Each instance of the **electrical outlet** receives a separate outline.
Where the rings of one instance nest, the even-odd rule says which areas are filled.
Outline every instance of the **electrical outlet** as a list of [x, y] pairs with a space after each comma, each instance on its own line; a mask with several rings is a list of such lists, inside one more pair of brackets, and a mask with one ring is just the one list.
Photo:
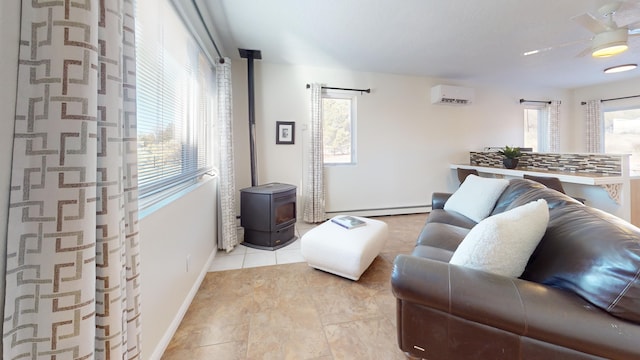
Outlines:
[[191, 260], [191, 256], [190, 254], [186, 256], [186, 272], [189, 272], [190, 270]]

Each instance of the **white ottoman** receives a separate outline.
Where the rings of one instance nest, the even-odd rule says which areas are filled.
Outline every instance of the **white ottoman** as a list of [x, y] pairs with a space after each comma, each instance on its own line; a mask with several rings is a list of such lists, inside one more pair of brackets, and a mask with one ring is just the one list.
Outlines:
[[353, 280], [358, 280], [363, 273], [370, 265], [383, 248], [387, 240], [388, 234], [387, 224], [382, 221], [366, 218], [356, 217], [366, 222], [365, 226], [347, 229], [330, 221], [330, 220], [308, 231], [301, 239], [301, 253], [311, 267], [338, 275]]

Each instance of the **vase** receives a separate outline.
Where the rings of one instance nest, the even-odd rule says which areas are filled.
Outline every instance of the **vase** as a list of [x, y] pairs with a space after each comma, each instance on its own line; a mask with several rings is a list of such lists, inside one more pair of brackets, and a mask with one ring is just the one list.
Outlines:
[[519, 160], [518, 158], [503, 158], [503, 164], [505, 168], [512, 169], [516, 168], [518, 164]]

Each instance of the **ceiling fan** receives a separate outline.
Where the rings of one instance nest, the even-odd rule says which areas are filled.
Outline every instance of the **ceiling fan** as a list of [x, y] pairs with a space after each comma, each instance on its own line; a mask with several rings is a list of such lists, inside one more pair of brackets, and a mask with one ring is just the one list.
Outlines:
[[[619, 1], [606, 4], [598, 9], [598, 15], [595, 16], [590, 13], [586, 13], [572, 17], [571, 20], [582, 26], [594, 34], [593, 37], [558, 45], [525, 52], [523, 55], [527, 56], [551, 50], [584, 42], [591, 41], [591, 46], [577, 55], [584, 56], [590, 53], [594, 57], [609, 57], [623, 52], [627, 50], [629, 46], [629, 37], [640, 37], [640, 8], [637, 3]], [[619, 25], [614, 18], [614, 14], [618, 20]]]

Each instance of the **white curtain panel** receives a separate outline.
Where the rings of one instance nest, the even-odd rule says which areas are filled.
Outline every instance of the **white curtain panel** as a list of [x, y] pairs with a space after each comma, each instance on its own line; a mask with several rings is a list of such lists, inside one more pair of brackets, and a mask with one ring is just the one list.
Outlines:
[[140, 264], [137, 209], [136, 73], [133, 0], [116, 0], [99, 2], [22, 1], [21, 36], [8, 230], [6, 285], [3, 332], [3, 359], [141, 359]]
[[219, 157], [217, 166], [219, 170], [219, 182], [218, 186], [219, 212], [219, 227], [218, 248], [227, 252], [231, 251], [240, 243], [237, 235], [236, 216], [236, 195], [234, 161], [233, 137], [232, 88], [231, 62], [229, 58], [225, 58], [223, 63], [217, 62], [216, 67], [216, 71], [218, 98], [218, 146], [217, 153]]
[[588, 100], [584, 106], [585, 119], [586, 125], [586, 140], [587, 152], [594, 153], [602, 152], [601, 137], [602, 125], [601, 102], [600, 100]]
[[556, 100], [552, 100], [550, 104], [547, 106], [548, 120], [548, 152], [560, 152], [560, 133], [559, 128], [560, 109], [561, 101]]
[[303, 213], [303, 221], [310, 223], [316, 223], [326, 220], [325, 207], [324, 174], [323, 145], [322, 122], [322, 85], [315, 83], [311, 85], [311, 120], [307, 138], [308, 142], [308, 148], [305, 156], [306, 170], [304, 175], [302, 199], [304, 208]]

